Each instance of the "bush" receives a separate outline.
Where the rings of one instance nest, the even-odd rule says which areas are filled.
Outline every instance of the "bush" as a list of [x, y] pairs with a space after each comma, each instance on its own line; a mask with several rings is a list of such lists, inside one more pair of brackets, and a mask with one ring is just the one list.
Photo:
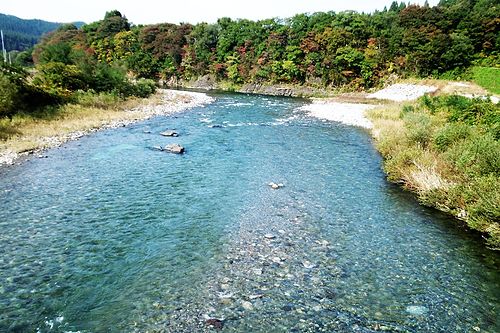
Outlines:
[[423, 148], [427, 147], [428, 143], [429, 143], [432, 136], [432, 125], [431, 120], [427, 114], [421, 113], [408, 113], [402, 118], [405, 122], [406, 131], [406, 135], [410, 143], [414, 144], [419, 145]]
[[470, 132], [470, 128], [468, 125], [460, 123], [448, 123], [437, 131], [434, 136], [433, 141], [434, 146], [440, 151], [442, 152], [446, 150], [454, 144], [468, 137]]
[[15, 111], [15, 107], [16, 103], [19, 98], [19, 88], [7, 75], [0, 71], [0, 116], [9, 116]]
[[85, 107], [103, 108], [104, 109], [114, 107], [117, 103], [121, 101], [121, 98], [115, 93], [109, 93], [105, 92], [97, 93], [91, 90], [89, 91], [77, 91], [74, 95], [74, 102]]
[[70, 92], [80, 89], [84, 89], [86, 86], [84, 77], [82, 72], [76, 65], [69, 65], [59, 62], [51, 62], [41, 65], [39, 64], [37, 73], [33, 79], [33, 84], [50, 93], [67, 97], [72, 93]]
[[452, 96], [446, 101], [449, 109], [449, 121], [462, 122], [472, 125], [484, 124], [490, 126], [500, 122], [500, 107], [488, 101], [477, 99], [472, 100], [459, 96]]
[[446, 152], [446, 157], [456, 168], [460, 172], [465, 174], [470, 178], [491, 174], [497, 175], [495, 176], [500, 178], [500, 142], [496, 141], [494, 137], [489, 133], [483, 133], [476, 131], [470, 134], [470, 138], [459, 142]]
[[148, 97], [153, 94], [156, 90], [156, 86], [154, 81], [149, 79], [139, 79], [135, 84], [133, 87], [133, 95], [139, 97], [144, 98]]

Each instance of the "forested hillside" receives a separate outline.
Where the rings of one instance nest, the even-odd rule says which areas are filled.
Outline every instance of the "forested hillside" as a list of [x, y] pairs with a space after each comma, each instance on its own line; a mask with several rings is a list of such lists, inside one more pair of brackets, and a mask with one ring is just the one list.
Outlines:
[[256, 21], [221, 18], [214, 24], [162, 24], [131, 27], [126, 18], [116, 11], [108, 13], [105, 19], [73, 30], [58, 31], [45, 38], [35, 51], [35, 62], [40, 63], [58, 61], [69, 65], [78, 63], [74, 55], [62, 60], [53, 57], [54, 52], [64, 50], [73, 54], [81, 52], [101, 62], [125, 67], [139, 77], [162, 79], [178, 78], [189, 79], [211, 74], [218, 79], [238, 83], [264, 81], [318, 85], [347, 86], [354, 89], [369, 87], [390, 74], [426, 76], [455, 75], [474, 63], [492, 66], [499, 64], [500, 33], [500, 7], [497, 0], [442, 0], [438, 6], [433, 7], [393, 3], [389, 8], [370, 14], [353, 12], [301, 14], [288, 19], [272, 19]]
[[[36, 19], [26, 20], [10, 15], [0, 14], [0, 29], [3, 30], [5, 39], [5, 46], [8, 52], [13, 50], [22, 51], [28, 49], [33, 46], [39, 41], [41, 36], [49, 32], [57, 29], [60, 25], [60, 23], [54, 23]], [[83, 25], [83, 23], [78, 23], [77, 26]]]

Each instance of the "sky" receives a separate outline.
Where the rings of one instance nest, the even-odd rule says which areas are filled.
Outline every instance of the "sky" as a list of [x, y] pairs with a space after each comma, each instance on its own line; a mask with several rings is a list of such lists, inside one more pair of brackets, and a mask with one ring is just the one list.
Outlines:
[[[312, 13], [322, 11], [336, 11], [351, 10], [371, 12], [377, 9], [382, 10], [385, 6], [389, 7], [393, 0], [253, 0], [177, 0], [173, 1], [127, 0], [82, 0], [78, 1], [46, 0], [1, 0], [0, 13], [12, 15], [25, 19], [40, 19], [55, 22], [70, 22], [81, 21], [89, 23], [102, 19], [106, 11], [117, 9], [134, 24], [173, 23], [196, 23], [203, 22], [214, 23], [218, 18], [229, 17], [234, 19], [243, 18], [255, 20], [278, 17], [285, 18], [301, 13]], [[426, 0], [406, 0], [405, 2], [423, 4]], [[428, 0], [430, 5], [436, 5], [440, 0]]]

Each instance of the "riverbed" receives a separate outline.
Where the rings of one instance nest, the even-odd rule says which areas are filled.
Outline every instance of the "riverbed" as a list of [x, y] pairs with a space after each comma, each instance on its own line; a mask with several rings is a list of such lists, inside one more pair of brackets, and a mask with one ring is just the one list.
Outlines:
[[[5, 332], [258, 332], [499, 332], [500, 277], [498, 254], [484, 249], [479, 236], [462, 230], [453, 219], [418, 204], [413, 196], [386, 182], [380, 158], [366, 129], [314, 118], [302, 110], [306, 100], [232, 94], [214, 94], [215, 103], [167, 116], [160, 116], [124, 127], [98, 132], [46, 152], [43, 158], [34, 158], [0, 171], [0, 331]], [[153, 148], [177, 142], [186, 148], [186, 154], [176, 156]], [[161, 131], [175, 130], [179, 137], [162, 137]], [[275, 190], [269, 186], [270, 182], [284, 185]]]

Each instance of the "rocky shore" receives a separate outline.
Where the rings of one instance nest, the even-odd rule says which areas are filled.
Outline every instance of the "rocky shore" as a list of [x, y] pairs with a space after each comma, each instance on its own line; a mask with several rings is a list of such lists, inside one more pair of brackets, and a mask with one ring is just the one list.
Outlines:
[[157, 116], [168, 115], [186, 110], [191, 108], [205, 105], [213, 102], [215, 99], [203, 93], [164, 89], [157, 91], [160, 96], [160, 103], [145, 104], [129, 110], [121, 111], [121, 115], [118, 118], [108, 122], [101, 123], [100, 126], [59, 135], [39, 138], [37, 142], [38, 147], [34, 149], [20, 152], [17, 152], [10, 149], [6, 149], [0, 152], [0, 166], [14, 164], [20, 157], [31, 155], [38, 155], [38, 157], [44, 157], [42, 152], [47, 149], [57, 147], [69, 141], [76, 140], [84, 136], [101, 130], [113, 128], [124, 127], [133, 123], [151, 118]]

